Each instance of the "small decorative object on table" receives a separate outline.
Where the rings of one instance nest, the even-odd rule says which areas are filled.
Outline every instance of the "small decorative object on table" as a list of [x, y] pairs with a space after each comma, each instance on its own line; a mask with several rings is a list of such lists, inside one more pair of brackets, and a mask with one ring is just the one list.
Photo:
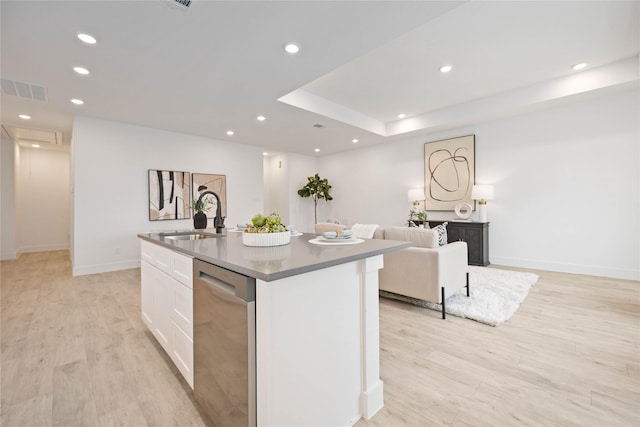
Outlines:
[[414, 227], [426, 224], [427, 220], [427, 210], [418, 210], [414, 208], [410, 210], [408, 219], [407, 220], [407, 225], [410, 227]]
[[453, 221], [472, 221], [469, 219], [472, 213], [473, 209], [471, 205], [467, 203], [460, 203], [458, 204], [457, 204], [454, 211], [455, 211], [456, 217]]
[[243, 244], [247, 246], [255, 246], [260, 247], [285, 245], [290, 243], [291, 234], [281, 222], [281, 217], [277, 214], [273, 213], [266, 217], [259, 213], [252, 218], [252, 224], [247, 224], [247, 228], [242, 235]]
[[198, 207], [197, 199], [193, 199], [191, 205], [192, 208], [195, 212], [193, 216], [194, 229], [205, 229], [207, 226], [207, 218], [206, 214], [214, 205], [213, 197], [206, 197], [202, 199], [202, 201]]

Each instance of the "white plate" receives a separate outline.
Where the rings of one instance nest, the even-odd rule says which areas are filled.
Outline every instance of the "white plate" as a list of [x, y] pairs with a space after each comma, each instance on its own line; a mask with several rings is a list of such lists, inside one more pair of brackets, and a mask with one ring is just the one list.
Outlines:
[[319, 239], [328, 240], [347, 240], [355, 237], [352, 235], [348, 235], [350, 236], [330, 237], [318, 236]]
[[291, 235], [293, 237], [301, 236], [304, 233], [300, 232], [292, 232]]
[[320, 245], [343, 245], [358, 244], [364, 242], [364, 239], [354, 238], [343, 239], [345, 238], [338, 239], [338, 238], [329, 239], [319, 236], [315, 238], [310, 240], [309, 239], [309, 243]]

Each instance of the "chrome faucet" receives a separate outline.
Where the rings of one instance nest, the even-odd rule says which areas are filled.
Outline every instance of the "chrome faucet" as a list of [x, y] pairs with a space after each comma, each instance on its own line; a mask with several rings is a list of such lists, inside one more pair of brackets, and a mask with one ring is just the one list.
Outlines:
[[225, 218], [221, 214], [221, 204], [219, 196], [215, 192], [211, 191], [203, 191], [200, 195], [196, 203], [195, 210], [199, 210], [202, 204], [202, 200], [205, 195], [209, 194], [213, 195], [216, 199], [216, 213], [213, 222], [213, 224], [216, 230], [216, 233], [221, 234], [223, 228], [225, 228], [224, 222]]

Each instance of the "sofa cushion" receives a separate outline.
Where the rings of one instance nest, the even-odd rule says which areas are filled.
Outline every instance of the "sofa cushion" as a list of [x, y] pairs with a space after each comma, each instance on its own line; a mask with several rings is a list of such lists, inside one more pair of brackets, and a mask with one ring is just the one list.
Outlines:
[[366, 238], [370, 239], [374, 237], [376, 229], [380, 226], [376, 224], [355, 224], [351, 226], [351, 230], [353, 230], [354, 236], [357, 238]]
[[438, 243], [439, 246], [443, 246], [447, 244], [448, 243], [448, 239], [446, 225], [447, 227], [448, 222], [445, 222], [431, 229], [437, 233]]
[[433, 229], [426, 229], [414, 227], [392, 227], [385, 230], [385, 239], [389, 240], [408, 241], [412, 242], [414, 246], [425, 248], [435, 248], [439, 247], [438, 232]]

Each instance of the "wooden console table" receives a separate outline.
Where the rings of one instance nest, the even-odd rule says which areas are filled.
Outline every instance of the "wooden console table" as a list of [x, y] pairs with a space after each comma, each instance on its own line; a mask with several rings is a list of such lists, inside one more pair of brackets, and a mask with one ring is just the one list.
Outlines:
[[468, 248], [468, 264], [475, 265], [486, 266], [490, 264], [489, 259], [489, 222], [463, 222], [448, 220], [433, 220], [429, 219], [428, 222], [431, 228], [448, 221], [447, 230], [448, 242], [459, 241], [463, 241], [467, 242]]

